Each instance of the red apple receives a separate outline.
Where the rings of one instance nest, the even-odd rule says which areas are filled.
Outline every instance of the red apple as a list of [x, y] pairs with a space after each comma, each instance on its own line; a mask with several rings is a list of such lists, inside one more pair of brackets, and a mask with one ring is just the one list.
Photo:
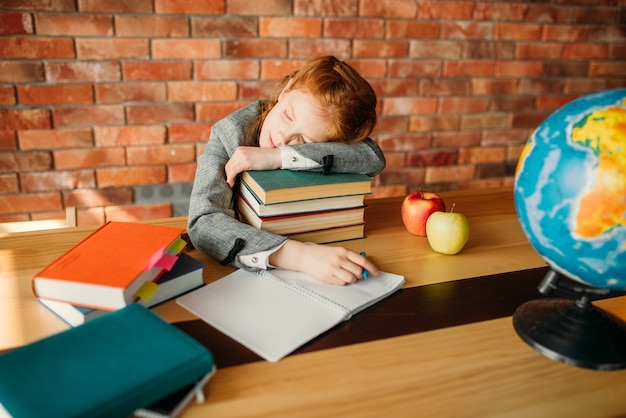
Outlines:
[[445, 211], [445, 204], [442, 198], [434, 193], [430, 192], [415, 191], [408, 194], [402, 203], [401, 212], [402, 219], [406, 229], [411, 233], [420, 236], [426, 236], [426, 221], [433, 212], [441, 211]]

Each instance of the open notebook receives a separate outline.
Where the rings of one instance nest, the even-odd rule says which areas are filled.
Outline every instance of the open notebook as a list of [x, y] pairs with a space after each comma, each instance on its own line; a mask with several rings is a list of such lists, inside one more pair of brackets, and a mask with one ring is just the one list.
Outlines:
[[217, 329], [269, 361], [277, 361], [307, 342], [358, 312], [385, 298], [402, 287], [404, 283], [404, 277], [389, 273], [381, 272], [377, 275], [350, 285], [338, 286], [327, 284], [302, 273], [279, 269], [254, 273], [240, 269], [204, 287], [178, 298], [177, 303]]

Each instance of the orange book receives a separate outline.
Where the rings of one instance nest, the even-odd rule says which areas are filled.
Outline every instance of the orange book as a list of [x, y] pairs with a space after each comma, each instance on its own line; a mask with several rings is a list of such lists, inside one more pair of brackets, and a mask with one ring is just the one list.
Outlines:
[[178, 245], [183, 229], [156, 225], [125, 222], [109, 222], [99, 228], [32, 278], [31, 287], [34, 295], [39, 298], [68, 302], [75, 305], [107, 310], [119, 309], [134, 301], [138, 290], [147, 282], [156, 280], [165, 270], [169, 270], [182, 248]]

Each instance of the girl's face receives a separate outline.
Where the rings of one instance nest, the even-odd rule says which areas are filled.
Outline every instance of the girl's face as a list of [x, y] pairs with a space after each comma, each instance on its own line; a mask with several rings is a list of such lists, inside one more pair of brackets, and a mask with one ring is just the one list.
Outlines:
[[289, 85], [281, 93], [276, 104], [267, 115], [262, 125], [259, 138], [259, 146], [266, 148], [277, 148], [282, 146], [316, 142], [324, 142], [328, 140], [327, 132], [329, 132], [330, 124], [328, 114], [323, 110], [319, 108], [313, 96], [301, 90], [288, 90]]

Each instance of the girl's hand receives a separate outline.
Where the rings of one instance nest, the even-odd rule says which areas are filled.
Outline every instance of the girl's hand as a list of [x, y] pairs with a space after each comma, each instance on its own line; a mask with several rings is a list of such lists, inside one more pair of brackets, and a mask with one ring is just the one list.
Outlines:
[[337, 285], [344, 285], [356, 282], [363, 277], [363, 270], [367, 270], [372, 277], [378, 274], [378, 269], [371, 261], [357, 253], [342, 247], [307, 244], [289, 239], [283, 247], [270, 256], [270, 264], [282, 268], [303, 272], [324, 282]]
[[282, 159], [280, 149], [276, 148], [265, 148], [245, 146], [240, 146], [235, 151], [225, 166], [226, 181], [230, 187], [234, 186], [237, 175], [242, 172], [248, 170], [260, 170], [279, 169], [282, 165]]

